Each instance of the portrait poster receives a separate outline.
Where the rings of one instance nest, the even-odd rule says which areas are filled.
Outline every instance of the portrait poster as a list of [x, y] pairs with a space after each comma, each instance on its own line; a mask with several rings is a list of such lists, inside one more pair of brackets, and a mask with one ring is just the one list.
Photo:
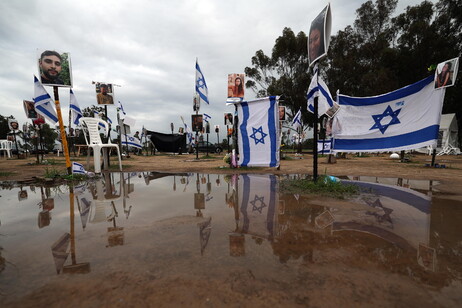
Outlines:
[[192, 130], [195, 132], [201, 132], [203, 129], [203, 115], [192, 115]]
[[330, 43], [331, 29], [331, 13], [330, 4], [328, 4], [321, 12], [311, 23], [308, 39], [308, 55], [310, 66], [323, 57], [327, 54], [328, 48]]
[[67, 87], [72, 87], [72, 78], [71, 61], [69, 52], [60, 52], [53, 50], [37, 50], [37, 57], [38, 71], [40, 78], [40, 82], [44, 85], [50, 86]]
[[8, 121], [8, 126], [11, 131], [17, 131], [19, 129], [19, 125], [17, 120], [15, 119], [9, 118]]
[[233, 117], [232, 113], [225, 113], [224, 116], [224, 125], [233, 125]]
[[245, 76], [245, 74], [228, 74], [228, 92], [227, 97], [230, 98], [244, 98]]
[[458, 68], [458, 62], [459, 58], [454, 58], [449, 60], [439, 63], [435, 71], [435, 89], [439, 89], [455, 85], [454, 84], [457, 76]]
[[23, 100], [23, 104], [26, 116], [29, 119], [35, 119], [38, 117], [35, 108], [34, 102], [32, 101]]
[[284, 106], [279, 106], [279, 121], [285, 121], [286, 119], [286, 107]]
[[100, 105], [112, 105], [114, 104], [114, 100], [113, 85], [108, 83], [104, 83], [99, 82], [95, 83], [95, 87], [97, 100], [97, 104]]

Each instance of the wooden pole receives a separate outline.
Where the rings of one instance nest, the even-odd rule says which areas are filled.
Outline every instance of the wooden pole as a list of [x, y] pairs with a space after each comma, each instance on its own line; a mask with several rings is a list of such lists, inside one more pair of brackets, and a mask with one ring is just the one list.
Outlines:
[[63, 149], [66, 161], [66, 167], [69, 175], [73, 174], [72, 173], [72, 169], [69, 152], [67, 140], [66, 135], [64, 128], [63, 122], [60, 105], [59, 98], [58, 88], [59, 87], [55, 86], [53, 87], [54, 91], [55, 103], [58, 119], [60, 130], [61, 137], [62, 139]]

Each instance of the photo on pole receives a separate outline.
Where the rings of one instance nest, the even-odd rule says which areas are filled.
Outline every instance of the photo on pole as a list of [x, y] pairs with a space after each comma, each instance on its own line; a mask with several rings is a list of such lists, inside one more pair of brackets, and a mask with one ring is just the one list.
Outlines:
[[224, 113], [224, 125], [233, 125], [233, 117], [232, 113]]
[[228, 98], [244, 98], [244, 94], [245, 74], [228, 74]]
[[435, 88], [438, 89], [453, 86], [455, 82], [457, 76], [458, 68], [458, 62], [459, 58], [454, 58], [449, 60], [439, 63], [435, 71]]
[[9, 118], [8, 120], [8, 124], [10, 131], [17, 131], [19, 129], [19, 125], [17, 120], [15, 119]]
[[112, 105], [114, 104], [114, 100], [113, 85], [108, 83], [104, 83], [99, 82], [95, 83], [95, 87], [97, 100], [97, 104], [100, 105]]
[[72, 75], [70, 55], [68, 52], [60, 52], [53, 50], [37, 50], [38, 54], [37, 58], [38, 70], [40, 76], [40, 80], [43, 85], [51, 86], [66, 87], [72, 87]]
[[203, 129], [203, 115], [192, 115], [192, 130], [195, 132], [201, 132]]
[[23, 104], [26, 116], [29, 119], [36, 119], [37, 117], [37, 112], [36, 112], [34, 104], [36, 104], [32, 101], [23, 100]]
[[312, 21], [308, 37], [308, 55], [310, 66], [323, 57], [326, 56], [330, 42], [331, 30], [331, 11], [329, 3], [313, 21]]

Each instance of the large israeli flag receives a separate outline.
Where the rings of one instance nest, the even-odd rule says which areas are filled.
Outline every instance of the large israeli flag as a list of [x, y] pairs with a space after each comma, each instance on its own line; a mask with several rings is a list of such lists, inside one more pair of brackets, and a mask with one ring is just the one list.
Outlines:
[[34, 104], [36, 112], [40, 114], [54, 124], [58, 123], [58, 118], [55, 110], [53, 106], [53, 102], [51, 96], [47, 92], [35, 75], [34, 78]]
[[334, 106], [334, 102], [327, 86], [323, 80], [318, 74], [316, 69], [307, 93], [307, 110], [312, 113], [314, 113], [314, 101], [315, 97], [318, 97], [318, 118], [327, 112], [330, 108]]
[[279, 134], [278, 97], [272, 95], [271, 97], [263, 98], [251, 101], [245, 101], [237, 103], [238, 115], [240, 124], [238, 129], [239, 163], [240, 166], [255, 166], [278, 167], [280, 161], [279, 157], [280, 139]]
[[200, 100], [208, 104], [209, 104], [208, 97], [208, 88], [203, 74], [198, 63], [198, 61], [196, 58], [196, 83], [195, 88]]
[[406, 87], [382, 95], [362, 98], [339, 95], [339, 103], [341, 107], [334, 121], [333, 128], [334, 141], [333, 146], [334, 152], [375, 152], [409, 150], [431, 145], [435, 146], [437, 140], [445, 89], [434, 90], [434, 75], [429, 77]]
[[72, 118], [72, 122], [76, 125], [80, 124], [79, 123], [79, 120], [83, 115], [79, 105], [71, 88], [70, 90], [70, 107]]

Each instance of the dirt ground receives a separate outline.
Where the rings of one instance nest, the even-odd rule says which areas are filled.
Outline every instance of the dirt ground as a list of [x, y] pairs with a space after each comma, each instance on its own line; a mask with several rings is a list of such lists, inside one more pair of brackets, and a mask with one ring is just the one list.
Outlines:
[[[324, 262], [305, 267], [306, 275], [300, 273], [299, 281], [292, 282], [284, 281], [283, 277], [276, 279], [277, 283], [255, 278], [255, 273], [238, 269], [225, 279], [210, 277], [206, 279], [187, 274], [174, 276], [151, 273], [142, 267], [143, 271], [118, 271], [100, 276], [96, 273], [73, 276], [59, 276], [56, 280], [20, 299], [5, 299], [5, 307], [207, 307], [266, 307], [271, 306], [304, 307], [370, 306], [383, 307], [457, 307], [460, 302], [460, 281], [441, 290], [428, 290], [409, 280], [402, 281], [398, 275], [383, 272], [348, 253], [349, 247], [334, 247], [323, 253]], [[420, 154], [410, 155], [408, 163], [390, 159], [388, 154], [359, 157], [352, 155], [339, 159], [333, 164], [329, 164], [326, 157], [319, 157], [317, 174], [389, 177], [408, 179], [439, 181], [438, 189], [445, 198], [460, 200], [462, 192], [462, 156], [438, 156], [435, 162], [445, 168], [428, 167], [432, 157]], [[231, 169], [222, 160], [223, 154], [206, 160], [201, 155], [197, 161], [195, 155], [174, 155], [163, 154], [152, 156], [132, 156], [123, 160], [123, 171], [150, 171], [216, 173], [224, 174], [241, 173], [313, 174], [313, 155], [305, 154], [302, 158], [286, 153], [286, 159], [281, 160], [281, 168], [243, 168]], [[24, 159], [10, 158], [0, 158], [0, 181], [11, 181], [29, 180], [56, 171], [64, 173], [66, 169], [65, 160], [62, 156], [48, 155], [44, 159], [49, 163], [37, 165], [35, 156]], [[139, 233], [139, 238], [150, 238], [152, 230], [130, 230]], [[85, 157], [71, 156], [71, 160], [85, 164]], [[111, 157], [111, 170], [117, 171], [115, 157]], [[173, 260], [166, 260], [165, 269], [172, 265]], [[306, 281], [301, 278], [306, 276], [312, 277]], [[163, 266], [157, 265], [161, 274]], [[153, 265], [160, 261], [151, 260]], [[176, 224], [177, 229], [184, 224]], [[162, 222], [156, 227], [162, 228]], [[166, 227], [171, 228], [170, 222]]]
[[[327, 163], [327, 157], [318, 157], [318, 175], [326, 174], [337, 176], [347, 175], [360, 176], [393, 177], [407, 179], [436, 180], [441, 182], [439, 189], [450, 194], [459, 194], [462, 190], [462, 156], [437, 156], [435, 163], [446, 168], [427, 167], [431, 162], [431, 156], [420, 154], [410, 154], [408, 163], [390, 159], [388, 154], [371, 154], [360, 157], [350, 154], [345, 158], [338, 158], [335, 163]], [[266, 168], [260, 167], [231, 169], [223, 160], [223, 155], [212, 154], [208, 160], [201, 154], [197, 160], [195, 154], [178, 155], [164, 154], [159, 154], [152, 156], [140, 156], [132, 155], [128, 158], [123, 159], [123, 171], [142, 171], [189, 172], [230, 174], [235, 173], [261, 173], [284, 174], [313, 174], [313, 157], [309, 154], [305, 154], [300, 158], [291, 153], [285, 153], [286, 159], [282, 159], [279, 170], [275, 168]], [[10, 158], [0, 158], [0, 181], [17, 180], [27, 180], [33, 177], [42, 177], [51, 172], [58, 171], [66, 173], [65, 157], [48, 154], [43, 159], [49, 164], [38, 164], [35, 156], [24, 159]], [[70, 160], [80, 162], [86, 166], [86, 157], [82, 156], [78, 157], [71, 155]], [[111, 160], [112, 164], [110, 170], [116, 171], [117, 159], [113, 156]], [[90, 172], [92, 169], [92, 160], [90, 160]]]

